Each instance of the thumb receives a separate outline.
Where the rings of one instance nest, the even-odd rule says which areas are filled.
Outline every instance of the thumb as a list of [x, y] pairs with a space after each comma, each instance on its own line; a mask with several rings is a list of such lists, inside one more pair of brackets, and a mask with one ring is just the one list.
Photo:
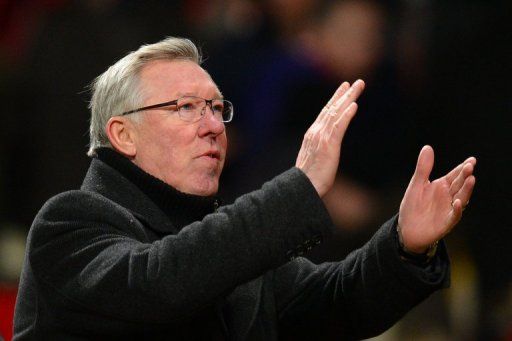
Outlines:
[[431, 146], [425, 145], [421, 150], [419, 154], [415, 172], [412, 179], [412, 183], [424, 183], [429, 181], [429, 177], [434, 165], [434, 152]]

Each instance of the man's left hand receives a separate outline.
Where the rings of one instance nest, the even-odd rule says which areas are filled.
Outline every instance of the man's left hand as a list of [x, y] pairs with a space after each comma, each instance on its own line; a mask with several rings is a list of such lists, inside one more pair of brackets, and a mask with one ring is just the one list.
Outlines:
[[470, 157], [444, 176], [431, 182], [429, 178], [434, 162], [434, 150], [429, 146], [424, 146], [420, 152], [415, 172], [410, 182], [400, 206], [399, 217], [398, 221], [404, 249], [409, 252], [421, 254], [426, 252], [431, 245], [447, 235], [462, 217], [462, 213], [470, 198], [476, 181], [473, 172], [476, 162], [475, 157]]

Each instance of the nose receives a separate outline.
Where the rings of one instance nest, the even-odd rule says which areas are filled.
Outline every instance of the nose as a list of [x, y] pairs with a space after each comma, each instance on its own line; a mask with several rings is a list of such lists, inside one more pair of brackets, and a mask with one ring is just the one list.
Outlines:
[[210, 103], [205, 105], [203, 115], [200, 121], [200, 125], [199, 132], [200, 136], [212, 135], [216, 136], [223, 133], [225, 131], [225, 127], [224, 123], [217, 118], [215, 116]]

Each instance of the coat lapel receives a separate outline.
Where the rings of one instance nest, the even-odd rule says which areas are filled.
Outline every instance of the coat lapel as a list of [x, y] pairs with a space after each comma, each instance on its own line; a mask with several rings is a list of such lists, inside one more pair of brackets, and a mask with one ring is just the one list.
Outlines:
[[128, 209], [136, 218], [144, 222], [147, 227], [161, 234], [168, 234], [179, 232], [166, 215], [160, 210], [156, 204], [152, 201], [135, 185], [125, 178], [122, 174], [99, 159], [93, 158], [90, 166], [83, 183], [81, 189], [85, 191], [89, 191], [97, 193]]

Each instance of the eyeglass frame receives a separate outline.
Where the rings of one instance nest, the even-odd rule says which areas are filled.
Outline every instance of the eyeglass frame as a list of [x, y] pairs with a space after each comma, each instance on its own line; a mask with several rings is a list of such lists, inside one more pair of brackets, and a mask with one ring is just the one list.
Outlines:
[[221, 120], [222, 123], [228, 123], [232, 121], [234, 113], [233, 104], [231, 101], [223, 99], [212, 99], [208, 100], [201, 97], [195, 96], [182, 96], [177, 99], [170, 101], [143, 107], [125, 112], [124, 112], [119, 116], [124, 116], [130, 114], [152, 109], [155, 109], [168, 106], [175, 105], [177, 108], [178, 115], [183, 121], [192, 123], [201, 120], [202, 117], [204, 117], [204, 113], [201, 114], [200, 118], [196, 120], [189, 121], [183, 120], [179, 114], [178, 102], [180, 99], [189, 97], [201, 99], [205, 101], [205, 107], [201, 110], [204, 111], [208, 105], [213, 113], [213, 102], [218, 100], [229, 103], [231, 106], [231, 118], [227, 121]]

